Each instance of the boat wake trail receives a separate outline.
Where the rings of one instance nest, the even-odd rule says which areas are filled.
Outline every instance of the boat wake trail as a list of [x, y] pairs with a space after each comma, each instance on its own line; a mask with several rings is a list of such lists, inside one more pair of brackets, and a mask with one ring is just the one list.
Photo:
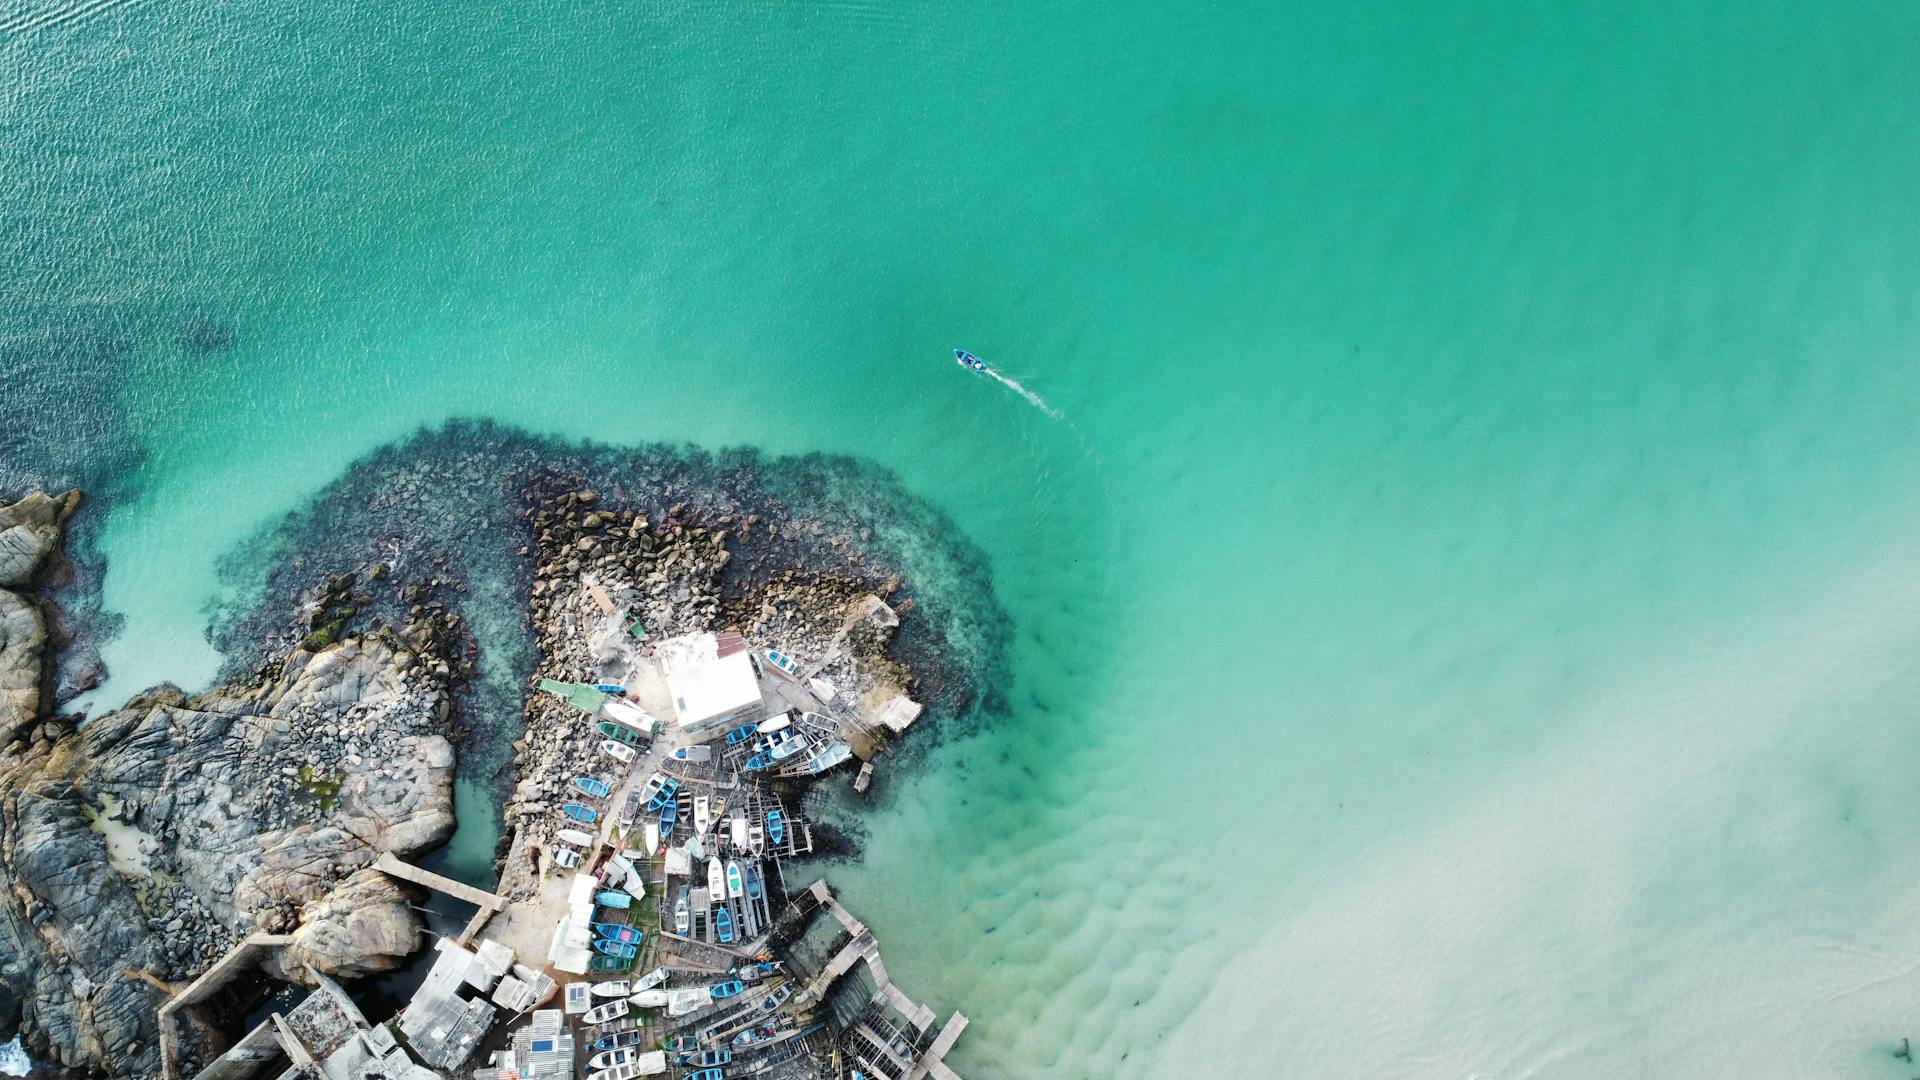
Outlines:
[[1030, 403], [1044, 412], [1050, 417], [1057, 420], [1062, 418], [1061, 413], [1048, 404], [1040, 395], [1030, 390], [1016, 380], [989, 367], [984, 373], [1016, 392]]
[[1018, 381], [994, 369], [979, 357], [962, 349], [954, 349], [953, 354], [957, 362], [964, 368], [989, 376], [1020, 395], [1031, 404], [1056, 420], [1063, 419], [1062, 415], [1036, 393], [1028, 389]]

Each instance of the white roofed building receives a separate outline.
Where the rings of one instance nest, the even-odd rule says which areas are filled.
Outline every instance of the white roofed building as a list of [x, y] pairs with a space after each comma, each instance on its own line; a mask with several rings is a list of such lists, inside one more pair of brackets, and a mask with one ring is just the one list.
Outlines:
[[695, 633], [661, 641], [656, 648], [656, 655], [666, 679], [680, 730], [695, 734], [756, 717], [765, 709], [749, 648], [737, 635], [729, 634], [725, 643], [715, 633]]

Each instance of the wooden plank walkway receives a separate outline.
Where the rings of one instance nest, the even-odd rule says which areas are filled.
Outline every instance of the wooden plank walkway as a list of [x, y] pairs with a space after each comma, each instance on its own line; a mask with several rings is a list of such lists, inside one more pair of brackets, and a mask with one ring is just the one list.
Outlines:
[[373, 863], [374, 868], [391, 876], [417, 884], [490, 911], [502, 911], [508, 902], [505, 898], [405, 862], [390, 852], [385, 852]]
[[956, 1011], [949, 1019], [933, 1043], [912, 1070], [906, 1076], [905, 1080], [921, 1080], [930, 1074], [938, 1080], [957, 1080], [957, 1076], [943, 1061], [944, 1057], [953, 1047], [969, 1023], [964, 1015]]

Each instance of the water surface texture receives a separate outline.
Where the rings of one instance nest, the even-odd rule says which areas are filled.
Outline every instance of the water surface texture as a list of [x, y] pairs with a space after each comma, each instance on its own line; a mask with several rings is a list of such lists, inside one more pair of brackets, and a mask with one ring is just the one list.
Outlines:
[[[102, 700], [166, 677], [197, 686], [220, 662], [204, 635], [222, 554], [312, 498], [351, 461], [426, 424], [483, 416], [556, 437], [852, 454], [889, 469], [985, 550], [1014, 634], [1008, 717], [943, 744], [913, 776], [893, 776], [861, 865], [832, 871], [908, 988], [975, 1018], [954, 1063], [970, 1077], [1909, 1077], [1890, 1052], [1920, 1004], [1919, 584], [1920, 224], [1920, 10], [1903, 3], [1325, 4], [513, 3], [8, 2], [0, 25], [0, 341], [5, 479], [78, 479], [96, 491], [106, 608], [124, 615]], [[1059, 420], [949, 358], [972, 349], [1058, 409]]]

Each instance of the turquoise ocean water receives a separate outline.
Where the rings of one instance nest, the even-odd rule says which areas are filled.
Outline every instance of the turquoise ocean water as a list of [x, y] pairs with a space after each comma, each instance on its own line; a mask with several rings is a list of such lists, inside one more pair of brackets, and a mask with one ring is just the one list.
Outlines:
[[[1892, 1077], [1920, 995], [1920, 486], [1920, 219], [1910, 211], [1919, 166], [1920, 16], [1909, 4], [1617, 3], [1582, 12], [1480, 4], [551, 4], [12, 2], [0, 22], [0, 324], [10, 425], [0, 449], [23, 460], [127, 460], [100, 535], [107, 607], [124, 615], [102, 704], [162, 678], [201, 685], [218, 662], [202, 638], [219, 555], [309, 498], [353, 459], [424, 424], [479, 415], [566, 437], [853, 453], [891, 468], [985, 549], [1014, 628], [1011, 716], [943, 746], [872, 821], [866, 863], [833, 871], [910, 989], [975, 1019], [955, 1064], [978, 1077]], [[973, 348], [1047, 398], [1060, 420], [950, 362], [951, 346]]]

